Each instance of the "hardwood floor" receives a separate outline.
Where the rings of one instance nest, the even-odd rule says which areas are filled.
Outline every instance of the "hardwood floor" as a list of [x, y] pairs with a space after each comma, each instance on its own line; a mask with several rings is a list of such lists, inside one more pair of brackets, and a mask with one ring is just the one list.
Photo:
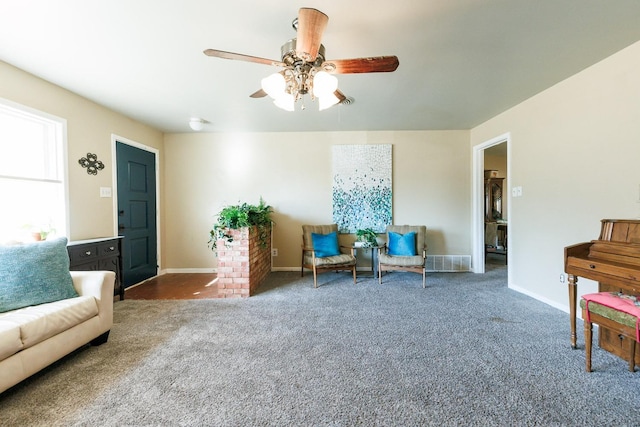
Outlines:
[[216, 281], [216, 274], [212, 273], [173, 273], [162, 275], [148, 280], [138, 285], [125, 289], [125, 299], [131, 299], [154, 300], [163, 299], [167, 300], [186, 299], [204, 299], [219, 298]]
[[[217, 275], [214, 273], [173, 273], [162, 275], [148, 280], [136, 286], [130, 287], [125, 290], [125, 299], [154, 300], [201, 299], [209, 299], [223, 297], [218, 292], [216, 281]], [[504, 255], [491, 254], [487, 254], [486, 261], [488, 265], [498, 266], [496, 265], [504, 266], [506, 260]], [[113, 301], [120, 300], [116, 296]]]

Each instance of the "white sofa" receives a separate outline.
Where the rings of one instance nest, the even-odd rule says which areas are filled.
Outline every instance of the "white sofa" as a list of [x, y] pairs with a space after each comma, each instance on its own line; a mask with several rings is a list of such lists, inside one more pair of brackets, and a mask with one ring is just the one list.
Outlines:
[[74, 288], [80, 296], [0, 313], [0, 393], [20, 382], [71, 352], [88, 343], [99, 345], [107, 341], [109, 332], [113, 323], [113, 301], [115, 273], [108, 271], [71, 271]]

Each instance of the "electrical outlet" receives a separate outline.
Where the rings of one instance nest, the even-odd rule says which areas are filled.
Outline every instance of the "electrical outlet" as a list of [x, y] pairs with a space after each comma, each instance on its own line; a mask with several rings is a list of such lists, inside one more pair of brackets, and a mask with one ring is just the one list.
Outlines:
[[277, 248], [273, 248], [272, 251], [272, 255], [273, 257], [277, 257], [278, 255], [278, 250]]
[[560, 283], [565, 283], [565, 274], [560, 274]]

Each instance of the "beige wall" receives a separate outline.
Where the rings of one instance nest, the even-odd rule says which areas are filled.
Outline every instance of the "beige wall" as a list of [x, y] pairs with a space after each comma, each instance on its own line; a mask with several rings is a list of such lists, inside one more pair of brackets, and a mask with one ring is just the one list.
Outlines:
[[[163, 269], [207, 269], [215, 267], [215, 259], [207, 246], [208, 232], [221, 206], [242, 201], [256, 203], [261, 196], [276, 209], [274, 243], [281, 255], [273, 261], [276, 269], [299, 267], [300, 224], [331, 222], [331, 145], [393, 143], [394, 223], [425, 223], [429, 229], [430, 254], [470, 254], [471, 147], [510, 132], [510, 186], [522, 186], [524, 196], [510, 199], [510, 286], [566, 310], [568, 292], [558, 279], [563, 270], [563, 248], [570, 244], [597, 238], [601, 218], [640, 218], [640, 168], [636, 167], [640, 152], [640, 46], [639, 42], [469, 131], [220, 134], [163, 134], [0, 61], [0, 97], [67, 119], [68, 127], [68, 149], [72, 240], [112, 235], [114, 226], [112, 199], [99, 199], [99, 186], [112, 186], [111, 134], [115, 134], [160, 150], [161, 190], [162, 255]], [[96, 176], [89, 176], [76, 162], [89, 151], [97, 153], [107, 168]], [[593, 282], [579, 288], [581, 293], [594, 290]], [[246, 158], [245, 166], [238, 166], [237, 157]]]
[[395, 224], [425, 224], [428, 228], [429, 254], [470, 254], [470, 156], [468, 131], [431, 131], [427, 132], [358, 132], [308, 133], [170, 134], [165, 136], [165, 186], [167, 246], [166, 251], [167, 269], [202, 269], [215, 267], [216, 261], [207, 244], [209, 232], [221, 207], [239, 202], [258, 203], [261, 196], [275, 209], [273, 244], [279, 251], [279, 256], [273, 260], [275, 269], [291, 269], [300, 267], [301, 225], [305, 223], [320, 224], [332, 222], [332, 178], [331, 147], [336, 144], [393, 144], [393, 215]]
[[[114, 235], [114, 211], [112, 198], [99, 198], [99, 187], [114, 187], [113, 176], [114, 166], [112, 156], [112, 133], [162, 151], [163, 144], [162, 133], [68, 91], [0, 61], [0, 97], [62, 118], [67, 120], [70, 221], [70, 240], [77, 240]], [[88, 175], [78, 163], [79, 158], [86, 156], [87, 152], [97, 154], [99, 159], [105, 164], [105, 168], [95, 176]]]
[[[640, 218], [640, 169], [638, 165], [640, 152], [640, 41], [599, 63], [564, 81], [471, 130], [471, 146], [482, 143], [507, 132], [511, 134], [510, 186], [522, 186], [523, 197], [512, 198], [510, 206], [511, 221], [509, 225], [511, 258], [509, 262], [511, 286], [566, 310], [568, 305], [567, 286], [558, 282], [563, 269], [563, 248], [568, 245], [598, 238], [601, 218]], [[579, 293], [592, 292], [595, 284], [583, 280], [584, 286], [579, 286]]]

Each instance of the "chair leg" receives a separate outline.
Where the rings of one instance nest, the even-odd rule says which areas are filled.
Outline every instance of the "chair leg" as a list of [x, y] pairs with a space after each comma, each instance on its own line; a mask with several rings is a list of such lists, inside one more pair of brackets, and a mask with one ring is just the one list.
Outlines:
[[586, 371], [591, 373], [591, 365], [592, 343], [592, 323], [585, 320], [584, 322], [585, 344], [586, 366]]
[[315, 267], [314, 265], [313, 272], [314, 288], [317, 288], [317, 272]]
[[422, 285], [423, 289], [426, 288], [426, 269], [423, 268], [422, 273]]
[[353, 274], [354, 286], [357, 282], [356, 275], [356, 267], [354, 264], [353, 269]]
[[631, 372], [635, 372], [635, 357], [636, 341], [632, 339], [631, 343], [630, 347], [631, 347], [630, 351], [629, 366], [629, 371]]

